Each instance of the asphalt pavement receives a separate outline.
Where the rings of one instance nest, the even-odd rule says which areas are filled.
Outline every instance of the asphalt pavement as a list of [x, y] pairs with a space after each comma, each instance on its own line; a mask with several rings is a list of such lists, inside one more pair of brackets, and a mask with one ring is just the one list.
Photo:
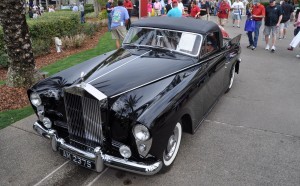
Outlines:
[[300, 68], [300, 59], [295, 57], [300, 51], [299, 47], [291, 52], [286, 49], [293, 36], [293, 28], [289, 27], [286, 39], [278, 41], [275, 54], [264, 50], [265, 45], [260, 35], [258, 46], [254, 51], [245, 48], [248, 44], [247, 37], [242, 28], [233, 28], [229, 22], [225, 28], [232, 36], [242, 33], [241, 44], [242, 48], [240, 72], [235, 79], [233, 87], [229, 93], [221, 97], [219, 101], [194, 135], [184, 134], [180, 150], [173, 167], [168, 173], [151, 176], [143, 176], [108, 168], [101, 173], [93, 172], [75, 165], [51, 150], [50, 141], [39, 136], [32, 130], [32, 125], [36, 118], [35, 114], [1, 130], [0, 131], [0, 155], [1, 159], [0, 178], [0, 185], [117, 185], [231, 185], [300, 185]]

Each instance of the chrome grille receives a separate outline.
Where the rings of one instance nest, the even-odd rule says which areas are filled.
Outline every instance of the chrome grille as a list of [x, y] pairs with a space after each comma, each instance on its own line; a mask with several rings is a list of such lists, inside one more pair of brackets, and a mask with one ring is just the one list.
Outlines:
[[89, 147], [95, 147], [101, 145], [103, 141], [102, 131], [101, 110], [101, 104], [99, 100], [84, 97], [65, 92], [64, 97], [65, 106], [67, 119], [69, 136], [71, 144]]

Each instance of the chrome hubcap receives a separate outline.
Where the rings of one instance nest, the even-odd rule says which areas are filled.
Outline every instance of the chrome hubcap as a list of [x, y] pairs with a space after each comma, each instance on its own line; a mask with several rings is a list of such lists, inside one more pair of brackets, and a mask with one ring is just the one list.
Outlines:
[[177, 125], [176, 125], [172, 135], [170, 137], [168, 141], [167, 147], [164, 153], [164, 159], [165, 161], [169, 161], [175, 154], [178, 142], [179, 139], [180, 141], [179, 137], [180, 133], [179, 135], [179, 129], [180, 130]]

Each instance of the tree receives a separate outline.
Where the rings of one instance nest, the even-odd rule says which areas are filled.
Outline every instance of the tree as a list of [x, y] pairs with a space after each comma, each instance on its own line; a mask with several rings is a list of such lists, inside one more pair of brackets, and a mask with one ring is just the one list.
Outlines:
[[95, 17], [98, 17], [99, 14], [101, 9], [100, 5], [99, 0], [94, 0], [93, 3], [94, 9]]
[[0, 0], [0, 23], [3, 28], [4, 36], [4, 41], [8, 55], [10, 60], [10, 64], [8, 70], [7, 79], [6, 83], [8, 86], [19, 87], [27, 87], [33, 84], [34, 78], [34, 71], [35, 63], [33, 55], [28, 26], [26, 21], [25, 14], [25, 0]]

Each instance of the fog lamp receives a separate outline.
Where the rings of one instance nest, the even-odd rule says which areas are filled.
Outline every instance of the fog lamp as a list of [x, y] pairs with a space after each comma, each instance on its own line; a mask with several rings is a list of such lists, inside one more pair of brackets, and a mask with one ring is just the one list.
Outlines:
[[119, 149], [120, 153], [124, 158], [128, 158], [131, 157], [132, 154], [130, 148], [128, 146], [124, 145], [122, 145]]
[[139, 150], [140, 152], [144, 152], [146, 149], [146, 145], [144, 144], [140, 144], [139, 146]]
[[52, 123], [50, 119], [46, 117], [44, 117], [42, 121], [44, 126], [49, 129], [52, 127]]

